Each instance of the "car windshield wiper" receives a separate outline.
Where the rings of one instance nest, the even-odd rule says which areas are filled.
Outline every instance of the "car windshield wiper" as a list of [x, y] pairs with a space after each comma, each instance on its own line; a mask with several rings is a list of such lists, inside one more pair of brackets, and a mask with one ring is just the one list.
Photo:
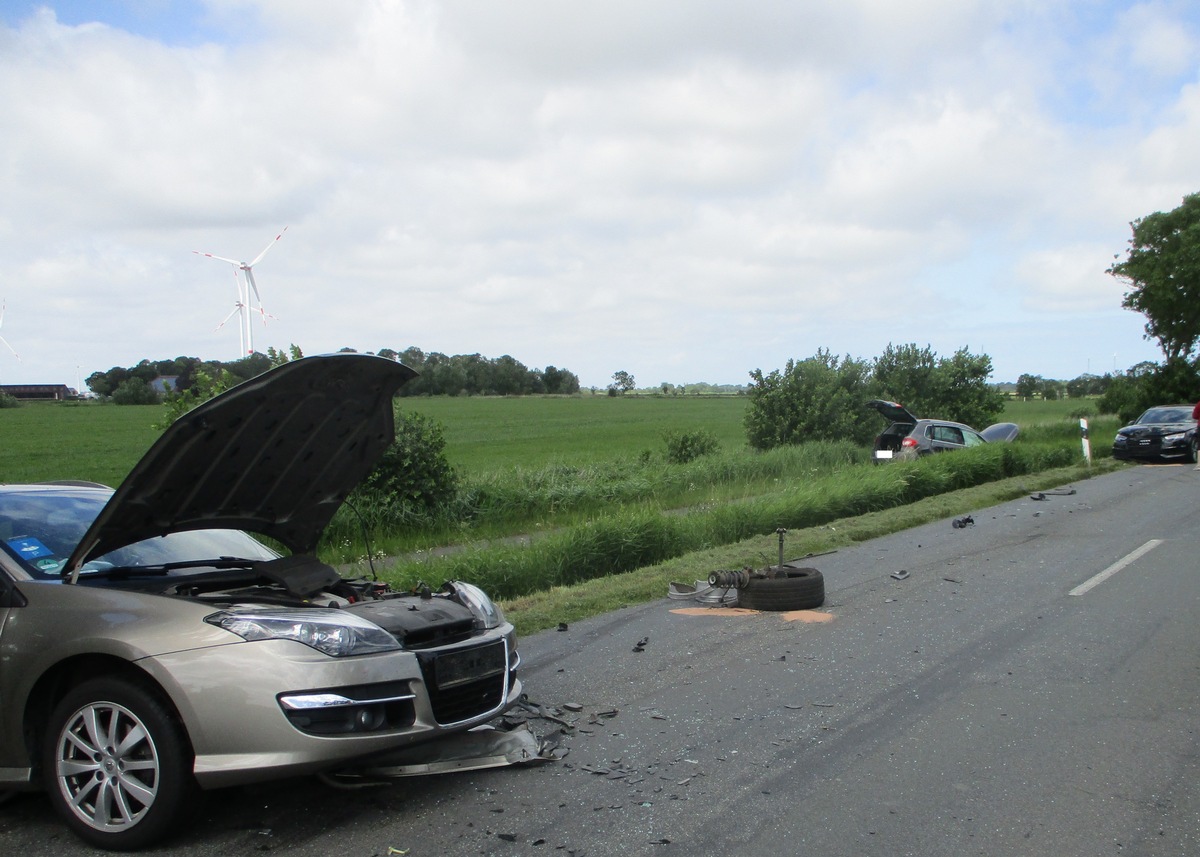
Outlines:
[[139, 576], [162, 576], [176, 570], [194, 568], [233, 569], [254, 569], [261, 560], [232, 557], [226, 557], [176, 561], [164, 563], [130, 566], [89, 567], [85, 565], [81, 570], [81, 577], [94, 578], [99, 577], [112, 579]]

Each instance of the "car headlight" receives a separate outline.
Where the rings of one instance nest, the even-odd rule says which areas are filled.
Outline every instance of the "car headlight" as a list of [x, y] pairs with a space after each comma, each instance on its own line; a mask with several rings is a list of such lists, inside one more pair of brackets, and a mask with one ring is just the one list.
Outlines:
[[401, 647], [395, 638], [378, 626], [356, 615], [335, 610], [314, 610], [291, 611], [222, 611], [206, 617], [205, 621], [229, 631], [248, 641], [279, 639], [291, 640], [302, 643], [333, 657], [344, 657], [400, 650]]
[[1186, 437], [1186, 432], [1179, 432], [1166, 435], [1163, 436], [1162, 441], [1164, 443], [1180, 443], [1184, 441]]
[[460, 581], [448, 581], [443, 585], [443, 590], [447, 591], [471, 611], [475, 618], [477, 628], [482, 630], [497, 628], [506, 621], [501, 608], [497, 605], [477, 586]]

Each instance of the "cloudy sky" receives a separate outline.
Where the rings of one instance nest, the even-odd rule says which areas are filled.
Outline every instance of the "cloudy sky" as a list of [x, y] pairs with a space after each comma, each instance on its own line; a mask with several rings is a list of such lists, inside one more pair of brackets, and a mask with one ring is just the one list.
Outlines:
[[225, 0], [92, 2], [0, 1], [0, 297], [7, 306], [0, 333], [22, 358], [0, 345], [0, 383], [76, 383], [93, 371], [182, 355], [232, 361], [241, 350], [236, 319], [216, 330], [238, 300], [233, 266], [192, 252], [252, 260], [286, 225], [287, 231], [254, 270], [268, 320], [252, 328], [255, 348], [298, 346], [307, 354], [388, 348], [512, 356], [531, 368], [558, 366], [601, 388], [621, 369], [643, 386], [687, 382], [738, 383], [819, 350], [871, 359], [892, 343], [990, 354], [998, 382], [1027, 373], [1067, 379], [1161, 357], [1142, 335], [1143, 318], [1120, 307], [1125, 287], [1103, 271], [1127, 247], [1131, 222], [1200, 190], [1200, 6], [1191, 1], [998, 0], [610, 0], [601, 4], [556, 0]]

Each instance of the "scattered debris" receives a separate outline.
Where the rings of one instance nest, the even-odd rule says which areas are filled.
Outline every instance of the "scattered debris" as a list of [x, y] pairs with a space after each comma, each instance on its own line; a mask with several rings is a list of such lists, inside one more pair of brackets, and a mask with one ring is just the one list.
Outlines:
[[961, 580], [949, 577], [943, 577], [943, 580], [949, 582], [957, 584], [961, 584], [962, 582]]
[[976, 523], [971, 515], [967, 515], [956, 519], [952, 523], [952, 527], [956, 529], [960, 529], [972, 526]]
[[903, 569], [892, 572], [890, 575], [893, 579], [899, 580], [903, 580], [907, 579], [910, 575], [909, 571]]
[[581, 704], [573, 702], [567, 702], [569, 703], [564, 703], [562, 707], [566, 710], [575, 713], [583, 711], [583, 707]]
[[523, 694], [519, 703], [503, 715], [501, 719], [507, 728], [514, 728], [533, 719], [540, 719], [555, 723], [568, 730], [574, 728], [574, 724], [557, 716], [560, 712], [554, 708], [552, 714], [543, 706], [529, 700], [527, 696]]
[[560, 632], [564, 632], [568, 630], [569, 627], [567, 622], [562, 622], [558, 624], [557, 630]]
[[645, 647], [649, 641], [649, 637], [644, 637], [633, 647], [632, 651], [636, 653], [640, 653], [645, 651]]

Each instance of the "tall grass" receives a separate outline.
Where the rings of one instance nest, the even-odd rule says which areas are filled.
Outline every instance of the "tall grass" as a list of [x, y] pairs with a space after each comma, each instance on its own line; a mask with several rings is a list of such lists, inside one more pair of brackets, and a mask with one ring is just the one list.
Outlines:
[[490, 471], [465, 479], [454, 502], [423, 518], [403, 517], [405, 510], [370, 509], [341, 511], [328, 530], [323, 544], [333, 562], [348, 562], [366, 554], [362, 524], [375, 534], [374, 551], [395, 554], [469, 540], [492, 539], [515, 533], [560, 528], [618, 510], [639, 507], [670, 510], [699, 504], [735, 501], [780, 489], [781, 483], [835, 473], [870, 460], [868, 450], [848, 443], [820, 442], [760, 452], [744, 449], [701, 457], [686, 464], [671, 464], [662, 457], [647, 455], [579, 465], [554, 464], [533, 468], [512, 467], [504, 471]]
[[1079, 455], [1066, 447], [1003, 444], [883, 466], [856, 464], [794, 483], [768, 496], [695, 509], [684, 515], [670, 515], [650, 508], [626, 509], [549, 535], [526, 545], [474, 546], [460, 552], [433, 559], [403, 561], [383, 574], [395, 586], [407, 588], [423, 580], [462, 579], [479, 584], [497, 597], [508, 598], [643, 567], [693, 551], [728, 544], [782, 527], [789, 529], [817, 526], [841, 518], [894, 507], [952, 490], [1077, 462]]

